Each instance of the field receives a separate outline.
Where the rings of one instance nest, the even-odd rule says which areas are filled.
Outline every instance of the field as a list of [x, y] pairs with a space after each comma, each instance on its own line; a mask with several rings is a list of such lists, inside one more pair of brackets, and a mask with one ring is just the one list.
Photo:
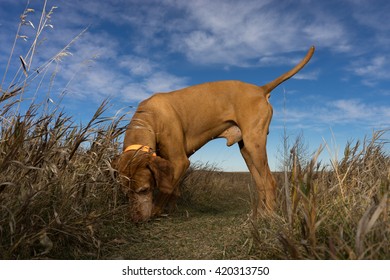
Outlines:
[[[345, 157], [330, 170], [324, 169], [312, 159], [306, 166], [301, 166], [298, 160], [292, 161], [288, 173], [275, 173], [279, 185], [278, 208], [275, 214], [260, 213], [260, 217], [253, 219], [251, 213], [253, 202], [253, 184], [249, 173], [226, 173], [209, 166], [192, 166], [181, 183], [183, 194], [175, 212], [143, 224], [133, 225], [129, 219], [127, 201], [120, 191], [115, 172], [110, 166], [109, 160], [117, 150], [117, 136], [121, 130], [112, 123], [97, 133], [96, 128], [92, 130], [68, 128], [59, 120], [40, 118], [38, 122], [29, 122], [27, 118], [9, 128], [1, 145], [1, 210], [0, 215], [1, 259], [234, 259], [389, 259], [389, 157], [383, 153], [383, 142], [379, 140], [345, 148]], [[88, 148], [75, 147], [86, 133], [95, 135]], [[45, 120], [51, 123], [43, 126]], [[42, 131], [42, 127], [51, 128]]]
[[[319, 147], [317, 151], [311, 154], [304, 150], [299, 138], [294, 144], [284, 143], [285, 152], [282, 171], [275, 173], [278, 184], [278, 205], [275, 213], [261, 213], [255, 218], [251, 214], [255, 200], [254, 186], [249, 173], [225, 173], [212, 166], [192, 166], [181, 183], [182, 195], [175, 212], [143, 224], [132, 224], [129, 219], [127, 202], [120, 190], [118, 177], [110, 162], [119, 152], [127, 116], [106, 116], [108, 101], [104, 101], [91, 119], [83, 124], [65, 113], [59, 104], [49, 106], [50, 94], [45, 100], [31, 99], [32, 93], [43, 91], [43, 77], [38, 84], [31, 82], [44, 74], [50, 77], [48, 89], [55, 76], [48, 72], [69, 46], [67, 46], [53, 59], [31, 72], [28, 56], [17, 60], [20, 64], [9, 86], [2, 82], [0, 91], [0, 259], [390, 259], [390, 164], [388, 131], [376, 131], [371, 136], [346, 145], [341, 159], [328, 147]], [[324, 152], [334, 155], [329, 163], [317, 163], [318, 154]], [[28, 52], [32, 57], [36, 52]]]

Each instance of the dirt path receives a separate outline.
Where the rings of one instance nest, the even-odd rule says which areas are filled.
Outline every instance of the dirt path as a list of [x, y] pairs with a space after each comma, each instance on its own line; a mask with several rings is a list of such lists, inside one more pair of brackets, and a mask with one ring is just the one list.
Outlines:
[[129, 235], [132, 239], [117, 247], [118, 250], [111, 254], [111, 259], [247, 259], [249, 247], [248, 236], [248, 228], [246, 222], [247, 217], [241, 210], [239, 214], [231, 211], [218, 213], [193, 213], [186, 211], [179, 213], [172, 217], [168, 217], [129, 229]]
[[173, 215], [136, 226], [131, 224], [126, 224], [126, 230], [122, 231], [122, 236], [115, 250], [104, 255], [112, 259], [249, 259], [250, 243], [251, 245], [249, 229], [247, 221], [249, 210], [248, 188], [242, 182], [242, 178], [247, 179], [247, 175], [231, 174], [216, 178], [212, 177], [207, 179], [207, 184], [215, 184], [190, 195], [190, 199], [182, 203]]

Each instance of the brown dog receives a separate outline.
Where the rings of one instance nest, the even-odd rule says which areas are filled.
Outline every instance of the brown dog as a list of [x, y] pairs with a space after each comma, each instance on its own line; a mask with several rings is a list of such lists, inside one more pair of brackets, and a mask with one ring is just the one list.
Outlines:
[[[259, 207], [273, 210], [275, 203], [276, 184], [268, 166], [266, 150], [267, 136], [273, 110], [269, 102], [270, 92], [281, 83], [291, 77], [304, 67], [314, 53], [314, 47], [311, 47], [304, 59], [291, 70], [264, 86], [258, 86], [238, 81], [222, 81], [201, 84], [170, 92], [156, 94], [144, 101], [140, 104], [127, 128], [124, 141], [124, 151], [116, 161], [115, 167], [119, 170], [122, 180], [122, 188], [129, 198], [131, 205], [132, 219], [137, 222], [146, 220], [159, 213], [171, 196], [178, 196], [177, 184], [190, 164], [188, 158], [210, 140], [222, 137], [226, 138], [228, 146], [238, 143], [243, 157], [253, 177], [258, 190], [259, 202]], [[153, 191], [158, 188], [158, 195], [155, 203], [153, 203]]]

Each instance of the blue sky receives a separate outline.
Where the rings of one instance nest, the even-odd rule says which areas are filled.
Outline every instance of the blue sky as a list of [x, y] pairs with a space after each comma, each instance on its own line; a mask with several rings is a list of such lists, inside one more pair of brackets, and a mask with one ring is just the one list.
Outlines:
[[[51, 90], [51, 99], [57, 103], [61, 92], [66, 91], [62, 104], [66, 112], [81, 120], [88, 119], [103, 99], [110, 96], [112, 105], [108, 113], [114, 115], [118, 111], [132, 113], [139, 102], [154, 93], [168, 91], [208, 81], [235, 79], [259, 85], [265, 84], [288, 70], [302, 58], [311, 45], [316, 45], [316, 53], [308, 65], [297, 75], [274, 90], [271, 101], [274, 107], [274, 115], [268, 140], [268, 155], [271, 169], [278, 169], [284, 125], [292, 142], [301, 133], [312, 152], [324, 141], [331, 147], [333, 152], [339, 148], [339, 158], [346, 141], [370, 136], [373, 130], [390, 128], [390, 1], [384, 0], [290, 0], [225, 1], [219, 0], [168, 1], [128, 0], [85, 0], [59, 1], [49, 0], [46, 7], [47, 11], [56, 6], [46, 28], [40, 37], [42, 41], [32, 63], [31, 70], [55, 55], [86, 27], [87, 31], [64, 52], [60, 62], [54, 63], [50, 71], [56, 70], [56, 78]], [[4, 71], [19, 22], [19, 17], [28, 3], [23, 0], [0, 0], [0, 78]], [[227, 148], [223, 139], [212, 141], [190, 159], [213, 163], [226, 170], [247, 170], [236, 146]], [[25, 56], [32, 39], [34, 30], [30, 24], [22, 27], [21, 33], [29, 38], [18, 38], [14, 59], [3, 88], [9, 83], [16, 66], [20, 66], [19, 55]], [[37, 28], [44, 0], [31, 0], [29, 6], [36, 11], [27, 15], [27, 19]], [[324, 161], [329, 155], [326, 149], [323, 154]], [[26, 97], [40, 93], [26, 92]], [[44, 79], [51, 79], [49, 71]]]

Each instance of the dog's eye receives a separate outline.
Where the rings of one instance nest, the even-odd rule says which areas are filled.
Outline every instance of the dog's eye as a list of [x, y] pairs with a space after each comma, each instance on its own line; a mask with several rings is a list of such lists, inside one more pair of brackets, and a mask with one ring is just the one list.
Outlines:
[[135, 190], [135, 193], [140, 194], [140, 195], [147, 194], [150, 190], [149, 186], [144, 186], [142, 187], [141, 187]]

